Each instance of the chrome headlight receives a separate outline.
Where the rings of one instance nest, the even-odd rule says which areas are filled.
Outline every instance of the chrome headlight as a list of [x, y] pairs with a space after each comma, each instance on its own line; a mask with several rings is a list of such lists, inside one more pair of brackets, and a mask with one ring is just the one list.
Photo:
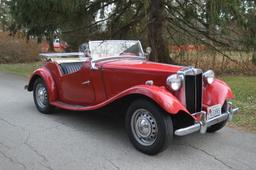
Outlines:
[[204, 82], [206, 82], [208, 84], [212, 84], [214, 82], [215, 78], [215, 73], [211, 70], [209, 70], [204, 73], [203, 74]]
[[167, 87], [171, 90], [175, 91], [179, 90], [182, 84], [182, 79], [179, 75], [175, 74], [174, 75], [170, 75], [167, 79], [166, 81]]

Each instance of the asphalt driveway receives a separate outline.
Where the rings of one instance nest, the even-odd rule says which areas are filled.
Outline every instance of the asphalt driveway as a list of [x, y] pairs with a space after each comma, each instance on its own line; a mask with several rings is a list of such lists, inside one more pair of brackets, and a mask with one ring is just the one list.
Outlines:
[[26, 79], [12, 75], [0, 73], [0, 170], [17, 170], [22, 169], [34, 170], [48, 169], [53, 170], [106, 169], [176, 169], [182, 169], [186, 170], [191, 169], [235, 169], [239, 170], [248, 169], [256, 169], [256, 134], [253, 134], [226, 127], [217, 133], [204, 135], [194, 134], [184, 137], [176, 137], [167, 150], [155, 156], [148, 156], [136, 151], [129, 141], [124, 128], [124, 122], [123, 117], [116, 113], [112, 114], [105, 110], [90, 112], [72, 112], [60, 110], [56, 110], [55, 114], [49, 115], [40, 114], [35, 107], [32, 98], [32, 94], [25, 91], [23, 86], [27, 83]]

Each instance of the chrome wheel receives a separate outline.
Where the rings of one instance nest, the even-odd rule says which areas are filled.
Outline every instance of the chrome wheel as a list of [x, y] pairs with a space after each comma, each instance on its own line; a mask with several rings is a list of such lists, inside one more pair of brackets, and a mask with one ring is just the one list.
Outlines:
[[137, 142], [144, 146], [149, 146], [153, 144], [157, 138], [158, 132], [158, 127], [155, 119], [151, 113], [148, 110], [144, 109], [137, 109], [133, 114], [131, 120], [131, 126], [132, 132]]
[[48, 98], [47, 91], [45, 86], [41, 84], [38, 84], [36, 88], [36, 92], [35, 93], [36, 101], [38, 105], [40, 108], [44, 108], [46, 107], [48, 102]]

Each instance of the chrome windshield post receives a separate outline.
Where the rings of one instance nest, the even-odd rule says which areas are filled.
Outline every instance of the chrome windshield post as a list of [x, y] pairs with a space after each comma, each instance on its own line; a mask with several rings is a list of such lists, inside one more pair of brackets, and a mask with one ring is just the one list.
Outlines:
[[96, 61], [94, 59], [93, 61], [91, 57], [90, 60], [90, 64], [91, 68], [90, 66], [91, 70], [98, 70], [99, 69], [96, 65]]

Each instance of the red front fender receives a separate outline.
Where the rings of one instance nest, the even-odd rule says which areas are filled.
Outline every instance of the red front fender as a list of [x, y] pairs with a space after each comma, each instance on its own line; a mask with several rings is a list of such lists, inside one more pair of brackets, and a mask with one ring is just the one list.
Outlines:
[[139, 86], [135, 86], [121, 93], [113, 98], [120, 98], [129, 95], [134, 94], [138, 94], [146, 96], [151, 99], [155, 102], [167, 112], [171, 114], [176, 114], [180, 111], [183, 111], [189, 113], [186, 108], [182, 105], [178, 99], [174, 96], [164, 87], [153, 86], [145, 85], [137, 85]]
[[234, 98], [234, 96], [229, 86], [224, 82], [220, 80], [215, 80], [213, 84], [209, 85], [208, 85], [204, 88], [203, 97], [204, 105], [210, 106], [214, 105], [219, 104], [223, 105], [225, 101], [225, 100], [229, 100], [233, 98]]
[[51, 75], [51, 74], [47, 68], [43, 67], [41, 68], [40, 68], [34, 71], [34, 72], [30, 79], [28, 86], [28, 91], [32, 91], [33, 90], [33, 86], [37, 78], [40, 78], [44, 80], [44, 82], [46, 85], [49, 95], [49, 102], [52, 102], [56, 100], [57, 99], [57, 95], [56, 86], [54, 80]]

